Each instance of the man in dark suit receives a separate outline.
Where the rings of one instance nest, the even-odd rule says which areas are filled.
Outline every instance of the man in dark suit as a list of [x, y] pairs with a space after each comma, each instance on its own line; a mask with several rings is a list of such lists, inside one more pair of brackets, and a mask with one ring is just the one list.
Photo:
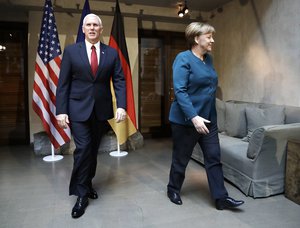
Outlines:
[[112, 80], [117, 101], [117, 109], [115, 117], [117, 122], [123, 121], [126, 116], [126, 88], [125, 81], [119, 57], [116, 50], [100, 42], [100, 35], [102, 34], [103, 28], [101, 19], [96, 14], [89, 14], [84, 18], [82, 28], [85, 35], [85, 41], [71, 45], [65, 48], [62, 60], [58, 85], [56, 93], [56, 111], [58, 124], [62, 128], [66, 128], [69, 122], [76, 147], [74, 154], [74, 161], [69, 190], [69, 194], [78, 196], [76, 203], [73, 208], [71, 214], [73, 218], [77, 218], [83, 215], [88, 204], [88, 198], [97, 200], [98, 196], [92, 185], [92, 180], [95, 175], [97, 162], [97, 156], [98, 148], [108, 120], [114, 117], [110, 81]]

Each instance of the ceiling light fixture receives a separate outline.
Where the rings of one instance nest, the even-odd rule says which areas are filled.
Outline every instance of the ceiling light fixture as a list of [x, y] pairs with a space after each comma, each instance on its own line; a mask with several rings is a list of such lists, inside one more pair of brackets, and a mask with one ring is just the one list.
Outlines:
[[189, 11], [187, 4], [187, 1], [185, 0], [185, 5], [183, 9], [184, 14], [187, 14]]
[[184, 7], [183, 6], [181, 2], [178, 6], [179, 6], [178, 16], [181, 17], [182, 17], [188, 13], [189, 11], [187, 4], [187, 0], [185, 0]]
[[184, 16], [184, 12], [182, 8], [182, 5], [179, 5], [179, 9], [178, 14], [179, 17], [183, 17]]
[[5, 49], [7, 48], [3, 45], [0, 45], [0, 52], [3, 51], [7, 50]]

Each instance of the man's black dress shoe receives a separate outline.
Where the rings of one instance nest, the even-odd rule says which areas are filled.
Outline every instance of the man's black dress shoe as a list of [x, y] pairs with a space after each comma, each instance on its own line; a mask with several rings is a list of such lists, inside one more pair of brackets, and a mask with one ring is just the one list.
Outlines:
[[245, 202], [241, 200], [234, 200], [233, 198], [227, 197], [225, 198], [216, 200], [216, 209], [220, 210], [227, 209], [235, 208], [243, 204]]
[[168, 197], [172, 203], [173, 202], [174, 204], [181, 205], [182, 205], [182, 201], [180, 196], [179, 194], [172, 191], [168, 191], [167, 193]]
[[97, 194], [96, 190], [95, 190], [92, 188], [91, 187], [89, 194], [88, 193], [88, 198], [93, 199], [97, 199], [98, 198], [98, 194]]
[[76, 202], [72, 210], [72, 213], [71, 214], [73, 218], [77, 218], [81, 217], [84, 213], [86, 208], [88, 205], [88, 198], [86, 197], [78, 197]]

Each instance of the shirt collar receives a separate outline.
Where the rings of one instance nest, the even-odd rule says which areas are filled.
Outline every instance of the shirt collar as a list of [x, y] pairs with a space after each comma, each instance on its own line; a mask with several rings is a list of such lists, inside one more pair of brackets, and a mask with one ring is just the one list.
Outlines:
[[100, 49], [100, 41], [98, 41], [98, 42], [94, 44], [90, 43], [89, 41], [85, 40], [85, 43], [88, 50], [90, 50], [93, 44], [95, 46], [97, 51], [98, 50]]

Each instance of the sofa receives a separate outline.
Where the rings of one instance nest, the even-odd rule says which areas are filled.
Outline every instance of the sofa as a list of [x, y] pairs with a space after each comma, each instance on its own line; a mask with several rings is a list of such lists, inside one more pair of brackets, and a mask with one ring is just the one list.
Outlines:
[[[243, 192], [247, 196], [252, 196], [253, 198], [266, 197], [284, 192], [286, 152], [287, 144], [288, 140], [300, 140], [300, 107], [259, 103], [236, 101], [224, 101], [217, 99], [216, 104], [219, 136], [221, 151], [221, 162], [223, 167], [224, 177]], [[192, 158], [204, 165], [203, 154], [198, 143], [193, 150]]]

